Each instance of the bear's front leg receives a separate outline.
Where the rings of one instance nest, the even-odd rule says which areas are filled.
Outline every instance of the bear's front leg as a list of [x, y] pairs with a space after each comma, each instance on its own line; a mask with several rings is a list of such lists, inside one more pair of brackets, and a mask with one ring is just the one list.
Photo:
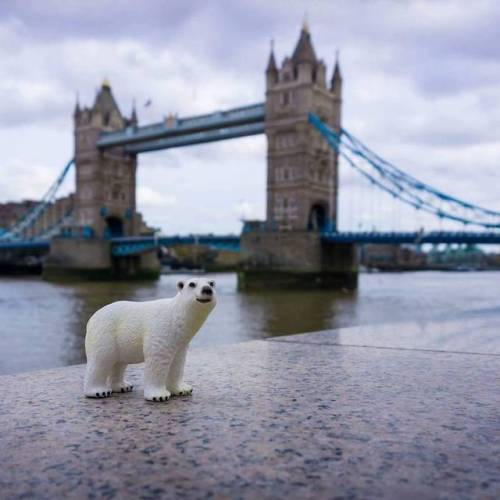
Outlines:
[[193, 390], [191, 386], [183, 382], [183, 378], [185, 362], [188, 346], [183, 344], [177, 351], [169, 370], [167, 380], [167, 389], [175, 396], [191, 395]]
[[171, 394], [166, 387], [166, 374], [168, 373], [173, 357], [173, 353], [168, 353], [167, 356], [161, 356], [158, 354], [154, 354], [145, 357], [144, 384], [144, 396], [146, 400], [158, 402], [159, 401], [166, 401], [170, 398]]
[[116, 363], [113, 367], [110, 378], [111, 384], [112, 392], [119, 392], [123, 393], [132, 391], [133, 385], [128, 382], [124, 380], [124, 374], [127, 364], [123, 363]]

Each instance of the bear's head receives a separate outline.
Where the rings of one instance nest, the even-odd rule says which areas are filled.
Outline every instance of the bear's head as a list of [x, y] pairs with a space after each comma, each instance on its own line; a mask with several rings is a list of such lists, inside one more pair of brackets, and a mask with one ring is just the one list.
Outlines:
[[210, 279], [198, 278], [189, 278], [191, 279], [182, 280], [177, 283], [177, 287], [179, 296], [183, 301], [189, 302], [202, 308], [212, 309], [215, 307], [217, 300], [215, 289], [215, 281]]

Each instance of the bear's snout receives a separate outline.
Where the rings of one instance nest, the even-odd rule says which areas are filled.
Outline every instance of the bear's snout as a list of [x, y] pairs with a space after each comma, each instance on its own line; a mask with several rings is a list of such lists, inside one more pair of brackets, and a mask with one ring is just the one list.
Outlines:
[[213, 291], [211, 287], [207, 286], [203, 286], [202, 291], [201, 289], [202, 294], [205, 294], [211, 296], [213, 295]]

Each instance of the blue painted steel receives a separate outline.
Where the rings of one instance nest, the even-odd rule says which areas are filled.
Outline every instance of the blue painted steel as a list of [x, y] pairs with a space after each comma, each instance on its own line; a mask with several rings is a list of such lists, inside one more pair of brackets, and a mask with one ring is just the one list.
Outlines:
[[322, 234], [322, 240], [326, 242], [337, 243], [378, 244], [422, 244], [427, 243], [436, 244], [440, 243], [451, 244], [500, 244], [500, 232], [468, 232], [432, 231], [427, 233], [417, 232], [330, 232]]
[[235, 138], [256, 135], [264, 133], [264, 123], [252, 123], [249, 124], [203, 131], [189, 134], [172, 136], [145, 142], [131, 144], [125, 146], [126, 152], [135, 154], [180, 147], [225, 140]]
[[[452, 244], [500, 244], [500, 232], [462, 232], [434, 231], [429, 233], [415, 232], [329, 232], [322, 233], [322, 241], [334, 243], [377, 244], [421, 244], [428, 243], [435, 244], [439, 243]], [[188, 236], [136, 237], [111, 238], [112, 250], [112, 256], [118, 256], [135, 255], [158, 248], [162, 246], [169, 247], [176, 245], [200, 245], [219, 250], [240, 251], [240, 237], [235, 235], [222, 236], [208, 235], [192, 235]], [[253, 231], [248, 227], [246, 231]]]
[[72, 227], [63, 227], [61, 230], [60, 236], [66, 238], [81, 238], [88, 239], [94, 237], [94, 232], [92, 227], [88, 226], [74, 226]]
[[149, 251], [154, 250], [159, 248], [159, 246], [156, 242], [152, 241], [146, 241], [144, 242], [136, 242], [118, 243], [112, 245], [112, 256], [118, 257], [136, 255]]
[[348, 147], [357, 155], [365, 159], [376, 168], [379, 169], [382, 164], [383, 168], [383, 173], [390, 176], [396, 182], [400, 182], [405, 183], [417, 190], [433, 194], [438, 198], [444, 201], [454, 203], [468, 209], [472, 209], [484, 214], [499, 217], [500, 212], [481, 207], [449, 195], [432, 187], [428, 184], [422, 182], [413, 177], [389, 162], [381, 158], [362, 143], [351, 134], [344, 129], [341, 129], [341, 134], [346, 137], [350, 144]]
[[[102, 134], [98, 142], [98, 146], [103, 149], [108, 147], [125, 146], [131, 152], [151, 151], [151, 148], [141, 149], [140, 144], [172, 138], [176, 136], [184, 136], [206, 131], [233, 128], [251, 124], [263, 124], [265, 119], [265, 103], [256, 104], [208, 114], [183, 118], [175, 118], [158, 123], [141, 127], [131, 126], [119, 131]], [[257, 128], [248, 127], [239, 129], [241, 135], [235, 135], [230, 137], [240, 137], [246, 133], [250, 135], [263, 132], [263, 129], [257, 132]], [[164, 142], [164, 147], [174, 147], [175, 142]], [[223, 140], [229, 138], [221, 134], [220, 136], [211, 140]], [[180, 141], [178, 145], [187, 145], [187, 143]], [[210, 137], [217, 137], [215, 134]], [[132, 149], [132, 144], [136, 145]]]
[[59, 175], [42, 198], [39, 203], [29, 210], [10, 228], [0, 236], [0, 240], [10, 240], [18, 238], [19, 234], [32, 226], [50, 203], [54, 201], [56, 195], [59, 188], [63, 182], [71, 167], [74, 163], [74, 159], [71, 159], [65, 166]]
[[45, 240], [57, 235], [60, 234], [62, 226], [68, 223], [72, 220], [73, 212], [73, 208], [70, 208], [56, 223], [40, 233], [34, 236], [34, 239], [38, 239]]
[[[408, 175], [393, 165], [380, 158], [345, 130], [335, 131], [331, 129], [314, 114], [309, 114], [309, 121], [321, 134], [333, 149], [346, 160], [348, 164], [376, 186], [416, 209], [424, 211], [442, 219], [446, 219], [462, 223], [476, 225], [488, 229], [500, 229], [500, 212], [489, 210], [456, 198], [439, 191], [424, 183]], [[368, 169], [364, 162], [361, 166], [354, 160], [353, 156], [362, 160], [368, 164]]]
[[[500, 244], [500, 232], [460, 232], [434, 231], [429, 233], [412, 232], [327, 232], [322, 234], [322, 240], [331, 243], [378, 244], [422, 244], [426, 243], [435, 244], [441, 243], [448, 244], [480, 244], [484, 245], [495, 244]], [[214, 235], [188, 235], [190, 236], [150, 237], [131, 237], [115, 238], [111, 240], [112, 250], [112, 255], [118, 257], [135, 255], [160, 248], [160, 246], [170, 247], [176, 245], [200, 245], [215, 249], [236, 251], [240, 251], [240, 237], [235, 235], [218, 236]], [[35, 240], [0, 241], [0, 252], [19, 250], [26, 250], [41, 251], [50, 249], [50, 240], [39, 239]]]
[[169, 247], [176, 245], [196, 245], [205, 246], [213, 249], [234, 251], [238, 252], [240, 249], [240, 237], [236, 235], [225, 235], [221, 236], [211, 235], [189, 235], [187, 236], [171, 236], [149, 237], [124, 237], [111, 239], [112, 251], [113, 256], [135, 255], [158, 248], [162, 246]]
[[50, 240], [44, 240], [41, 239], [37, 240], [22, 240], [4, 241], [0, 241], [0, 251], [19, 250], [25, 250], [23, 249], [32, 250], [44, 250], [49, 249], [50, 245]]

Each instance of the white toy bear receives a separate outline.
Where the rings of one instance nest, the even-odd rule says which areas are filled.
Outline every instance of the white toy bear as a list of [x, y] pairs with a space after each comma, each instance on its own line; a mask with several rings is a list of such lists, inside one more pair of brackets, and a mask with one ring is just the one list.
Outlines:
[[193, 388], [183, 382], [184, 366], [188, 344], [201, 327], [216, 304], [215, 281], [202, 279], [192, 279], [185, 281], [178, 281], [178, 294], [172, 298], [143, 302], [120, 301], [107, 305], [96, 312], [87, 323], [85, 346], [87, 358], [87, 366], [84, 385], [84, 394], [88, 397], [108, 397], [113, 392], [129, 392], [134, 387], [124, 380], [124, 372], [128, 364], [145, 362], [144, 377], [144, 398], [149, 401], [167, 401], [171, 395], [190, 395]]

